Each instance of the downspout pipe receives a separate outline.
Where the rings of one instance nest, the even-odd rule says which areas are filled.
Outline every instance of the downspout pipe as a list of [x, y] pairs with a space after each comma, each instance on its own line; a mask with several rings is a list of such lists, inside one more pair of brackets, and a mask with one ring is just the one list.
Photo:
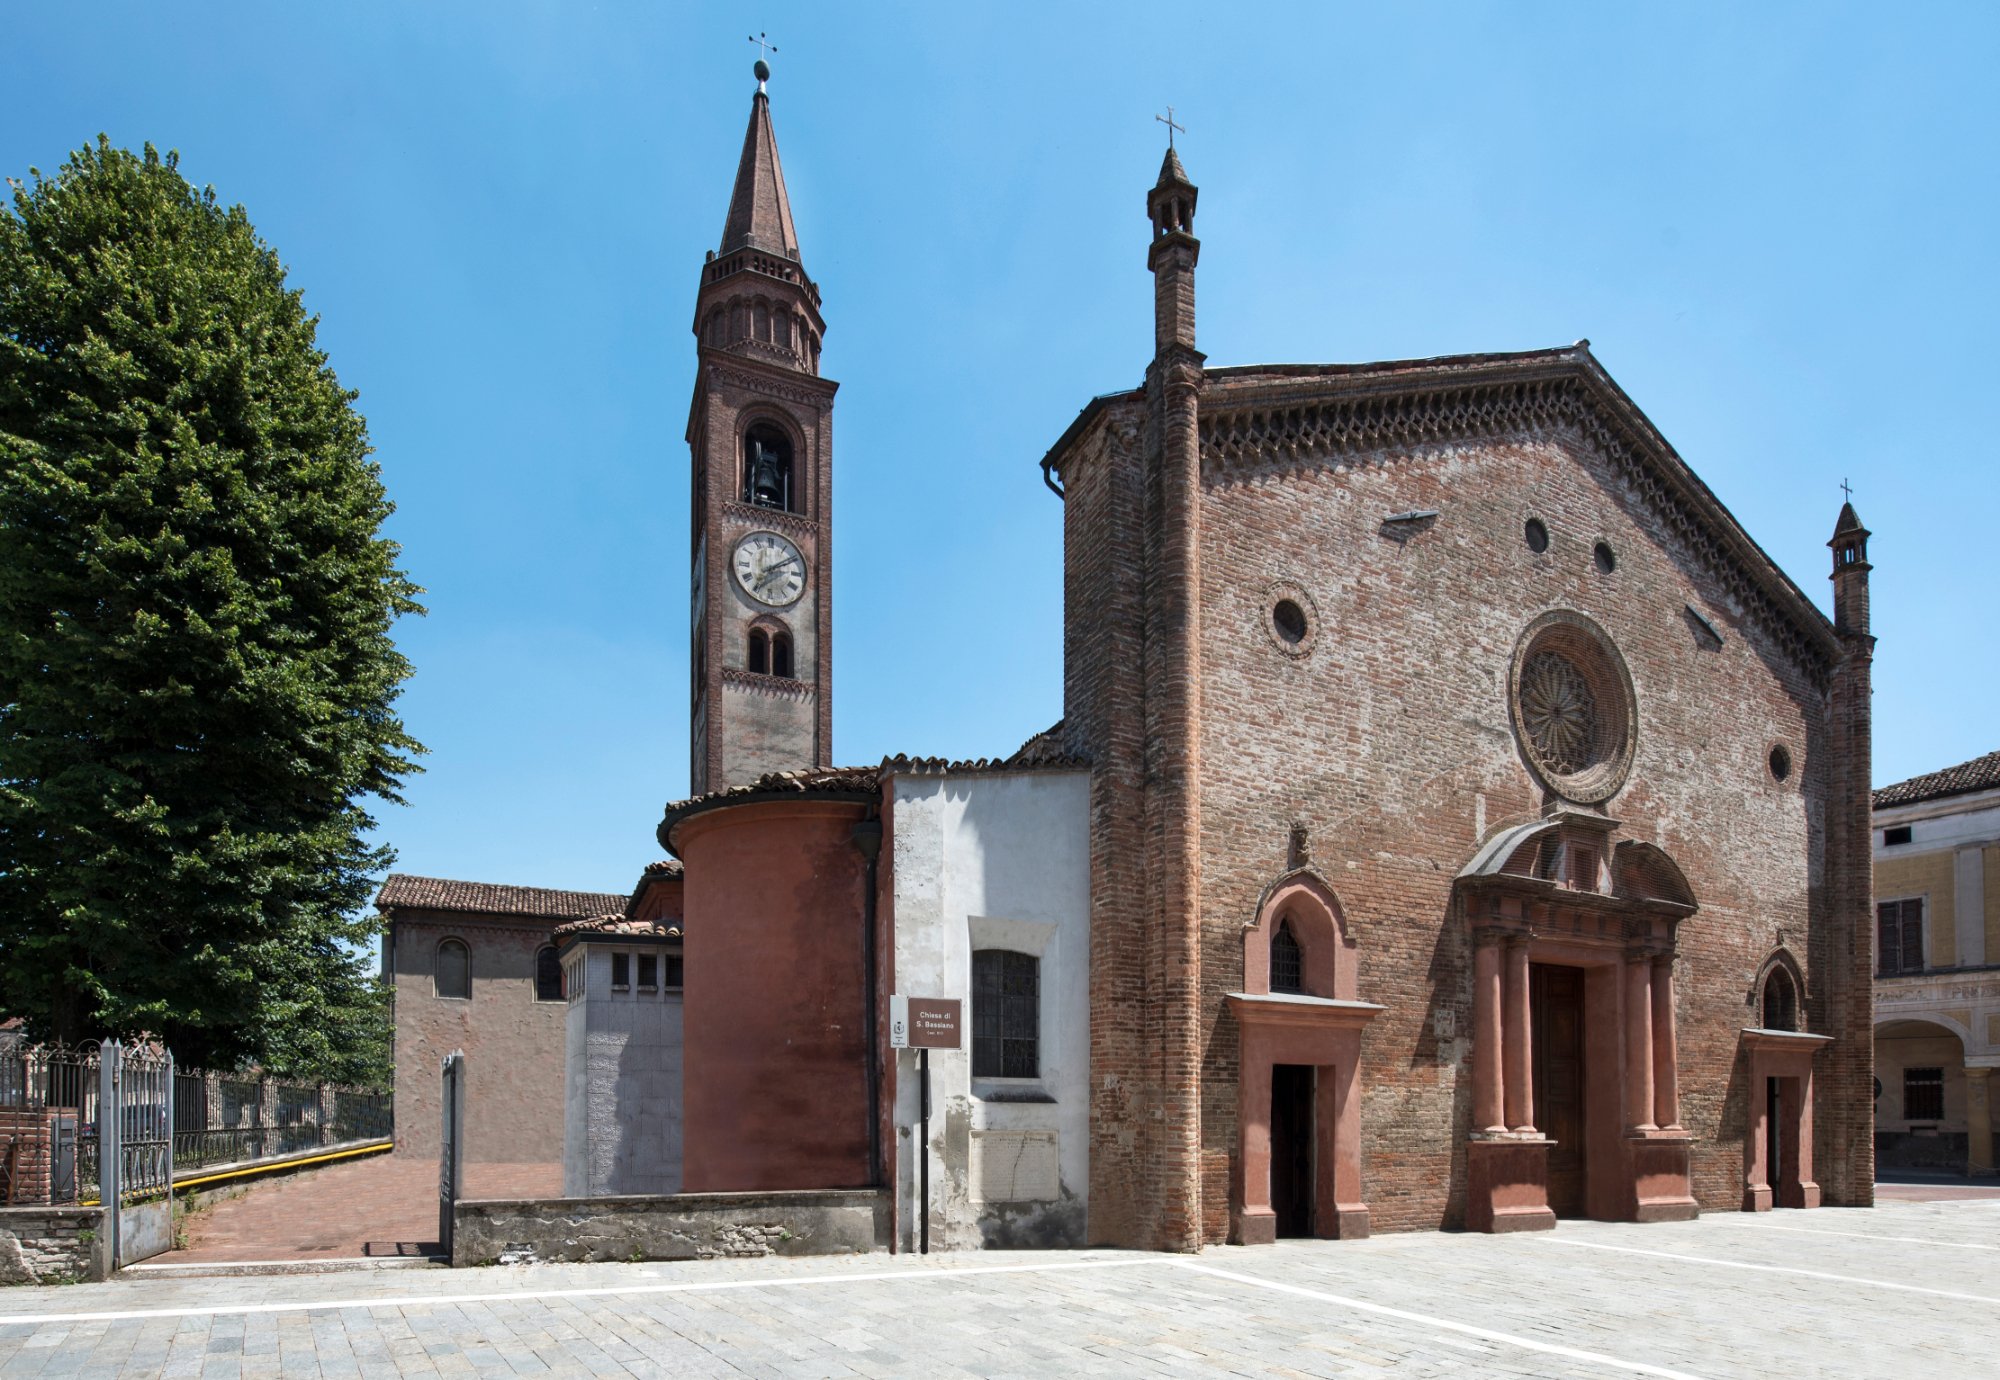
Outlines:
[[864, 988], [868, 1121], [871, 1184], [879, 1188], [884, 1182], [880, 1119], [880, 1095], [881, 1069], [879, 1039], [879, 1005], [877, 963], [877, 894], [879, 857], [882, 839], [882, 823], [878, 812], [855, 824], [851, 839], [865, 861], [862, 949], [864, 961]]

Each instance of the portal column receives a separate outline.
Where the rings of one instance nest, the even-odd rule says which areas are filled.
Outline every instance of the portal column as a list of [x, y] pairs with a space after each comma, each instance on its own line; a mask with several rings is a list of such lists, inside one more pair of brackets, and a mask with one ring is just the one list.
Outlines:
[[1529, 935], [1509, 934], [1506, 939], [1504, 1006], [1505, 1051], [1504, 1066], [1504, 1096], [1505, 1118], [1509, 1130], [1533, 1134], [1535, 1129], [1532, 1084], [1532, 1039], [1529, 997]]
[[1657, 1129], [1653, 1117], [1653, 1063], [1651, 1021], [1651, 957], [1642, 953], [1627, 959], [1625, 971], [1625, 1095], [1627, 1130], [1644, 1132]]
[[1475, 932], [1473, 1066], [1473, 1120], [1476, 1131], [1499, 1134], [1507, 1129], [1503, 1107], [1502, 1054], [1505, 1037], [1502, 1024], [1501, 959], [1498, 932], [1486, 927]]
[[1968, 1175], [1993, 1174], [1995, 1167], [1989, 1081], [1993, 1070], [1989, 1067], [1969, 1067], [1965, 1067], [1967, 1097], [1968, 1139]]
[[1668, 953], [1655, 956], [1652, 961], [1651, 992], [1654, 1121], [1662, 1130], [1679, 1130], [1677, 1063], [1677, 1034], [1673, 977], [1674, 956]]

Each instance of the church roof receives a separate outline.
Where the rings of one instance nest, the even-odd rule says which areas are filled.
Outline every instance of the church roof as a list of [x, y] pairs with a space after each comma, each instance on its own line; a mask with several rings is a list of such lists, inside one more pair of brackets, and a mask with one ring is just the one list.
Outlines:
[[1871, 798], [1875, 808], [1904, 805], [1957, 795], [2000, 788], [2000, 750], [1951, 767], [1921, 775], [1875, 790]]
[[748, 247], [798, 260], [799, 248], [771, 119], [768, 96], [760, 89], [754, 98], [719, 252], [724, 255]]
[[582, 892], [445, 879], [392, 873], [385, 881], [375, 901], [378, 910], [387, 913], [401, 909], [423, 909], [475, 914], [511, 915], [558, 919], [587, 917], [624, 909], [624, 895]]
[[751, 782], [670, 803], [655, 834], [662, 846], [672, 851], [672, 830], [685, 819], [713, 808], [765, 799], [790, 796], [821, 799], [870, 798], [879, 794], [879, 773], [877, 767], [831, 767], [767, 774]]

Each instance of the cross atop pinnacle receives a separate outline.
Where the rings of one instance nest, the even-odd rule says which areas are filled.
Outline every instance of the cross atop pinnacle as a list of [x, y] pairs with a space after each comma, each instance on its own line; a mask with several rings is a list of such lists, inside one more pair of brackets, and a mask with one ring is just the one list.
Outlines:
[[769, 42], [767, 33], [761, 32], [746, 39], [759, 47], [759, 56], [753, 67], [753, 74], [757, 79], [759, 93], [765, 92], [771, 69], [766, 59], [769, 55], [777, 53], [778, 49], [776, 45]]
[[1173, 117], [1175, 108], [1168, 104], [1166, 116], [1161, 116], [1156, 114], [1154, 118], [1158, 122], [1166, 124], [1169, 130], [1170, 151], [1174, 146], [1174, 140], [1176, 132], [1186, 132], [1186, 127], [1176, 122]]

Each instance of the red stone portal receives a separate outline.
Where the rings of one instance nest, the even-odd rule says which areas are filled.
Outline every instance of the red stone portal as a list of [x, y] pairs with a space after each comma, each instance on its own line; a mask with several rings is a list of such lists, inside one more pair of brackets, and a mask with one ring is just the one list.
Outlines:
[[[1272, 886], [1244, 938], [1244, 991], [1228, 994], [1227, 1003], [1240, 1028], [1238, 1099], [1239, 1168], [1232, 1206], [1230, 1239], [1238, 1244], [1267, 1244], [1283, 1233], [1350, 1239], [1368, 1235], [1368, 1211], [1361, 1193], [1359, 1072], [1361, 1031], [1383, 1007], [1355, 1000], [1355, 954], [1336, 896], [1317, 874], [1301, 868]], [[1272, 952], [1282, 930], [1297, 949], [1296, 991], [1272, 991]], [[1299, 1212], [1298, 1222], [1281, 1221], [1281, 1207]], [[1289, 954], [1280, 964], [1287, 982], [1293, 976]]]
[[1567, 813], [1502, 831], [1487, 843], [1459, 877], [1459, 892], [1474, 944], [1473, 1117], [1467, 1154], [1467, 1227], [1496, 1232], [1552, 1227], [1558, 1215], [1637, 1221], [1681, 1220], [1698, 1214], [1690, 1183], [1690, 1135], [1680, 1126], [1673, 974], [1675, 930], [1697, 907], [1677, 867], [1652, 845], [1629, 841], [1610, 847], [1617, 823], [1596, 814]]

